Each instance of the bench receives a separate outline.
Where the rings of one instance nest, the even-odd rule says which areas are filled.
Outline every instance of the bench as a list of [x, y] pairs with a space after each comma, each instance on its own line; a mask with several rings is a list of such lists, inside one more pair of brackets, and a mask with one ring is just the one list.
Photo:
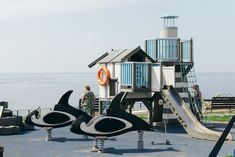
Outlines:
[[229, 109], [231, 111], [233, 109], [235, 109], [235, 97], [212, 97], [211, 102], [211, 109]]

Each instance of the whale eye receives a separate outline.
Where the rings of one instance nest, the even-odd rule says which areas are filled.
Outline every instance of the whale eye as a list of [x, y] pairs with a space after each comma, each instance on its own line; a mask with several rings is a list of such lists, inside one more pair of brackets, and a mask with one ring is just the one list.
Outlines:
[[56, 124], [63, 123], [70, 120], [70, 117], [65, 114], [64, 114], [57, 112], [52, 112], [48, 114], [43, 117], [43, 121], [49, 124]]
[[124, 128], [125, 128], [126, 124], [123, 122], [119, 120], [110, 118], [106, 118], [108, 119], [104, 119], [100, 121], [97, 124], [96, 122], [95, 128], [97, 131], [104, 132], [111, 132], [120, 130]]

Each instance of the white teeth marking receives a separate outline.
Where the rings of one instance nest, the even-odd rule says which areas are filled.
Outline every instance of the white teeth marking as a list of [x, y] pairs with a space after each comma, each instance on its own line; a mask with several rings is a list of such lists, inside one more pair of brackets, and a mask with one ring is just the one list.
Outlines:
[[[100, 118], [96, 119], [96, 121], [94, 121], [88, 128], [87, 125], [85, 122], [82, 122], [80, 125], [81, 130], [88, 133], [93, 134], [102, 134], [104, 135], [116, 133], [122, 131], [126, 129], [128, 129], [132, 127], [132, 124], [129, 122], [123, 119], [115, 117], [107, 116], [103, 117], [105, 116], [101, 116]], [[105, 132], [98, 131], [95, 129], [95, 125], [100, 121], [104, 119], [114, 119], [118, 120], [122, 122], [126, 125], [125, 127], [119, 130], [111, 132], [107, 132], [109, 133]]]

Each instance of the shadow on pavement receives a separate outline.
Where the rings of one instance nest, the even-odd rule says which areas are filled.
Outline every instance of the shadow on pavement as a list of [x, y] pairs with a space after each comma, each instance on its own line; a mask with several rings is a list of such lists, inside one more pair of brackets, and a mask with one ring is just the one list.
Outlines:
[[180, 152], [180, 151], [173, 148], [173, 147], [169, 147], [165, 149], [145, 149], [141, 150], [135, 149], [120, 149], [110, 148], [106, 148], [104, 149], [104, 153], [110, 154], [121, 155], [125, 154], [126, 153], [149, 153], [160, 152], [171, 151], [176, 152]]

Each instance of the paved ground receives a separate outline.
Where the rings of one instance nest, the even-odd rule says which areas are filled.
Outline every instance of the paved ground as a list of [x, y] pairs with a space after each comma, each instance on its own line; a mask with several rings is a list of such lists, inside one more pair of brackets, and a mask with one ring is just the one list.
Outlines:
[[[144, 145], [145, 149], [141, 152], [136, 149], [137, 141], [137, 132], [131, 132], [117, 137], [109, 140], [105, 142], [105, 149], [106, 153], [98, 153], [90, 152], [93, 142], [92, 138], [86, 141], [82, 140], [82, 136], [70, 133], [68, 126], [67, 128], [54, 129], [53, 135], [56, 139], [54, 141], [46, 142], [44, 140], [45, 135], [45, 131], [41, 129], [38, 129], [34, 131], [24, 133], [20, 135], [4, 136], [0, 136], [0, 145], [3, 145], [5, 148], [4, 157], [72, 157], [76, 157], [80, 156], [89, 157], [95, 156], [100, 157], [119, 156], [138, 157], [151, 157], [155, 156], [160, 157], [168, 157], [172, 156], [177, 157], [207, 157], [216, 142], [213, 141], [198, 140], [190, 137], [184, 132], [183, 128], [179, 127], [174, 127], [168, 128], [169, 134], [165, 135], [162, 127], [159, 132], [144, 132]], [[220, 151], [219, 156], [231, 155], [233, 152], [235, 141], [231, 141], [225, 143]], [[165, 139], [166, 138], [171, 141], [171, 145], [164, 145]], [[224, 125], [218, 125], [218, 129], [224, 128]], [[235, 128], [233, 128], [232, 133], [234, 137], [235, 132]], [[154, 140], [154, 145], [150, 144]]]

